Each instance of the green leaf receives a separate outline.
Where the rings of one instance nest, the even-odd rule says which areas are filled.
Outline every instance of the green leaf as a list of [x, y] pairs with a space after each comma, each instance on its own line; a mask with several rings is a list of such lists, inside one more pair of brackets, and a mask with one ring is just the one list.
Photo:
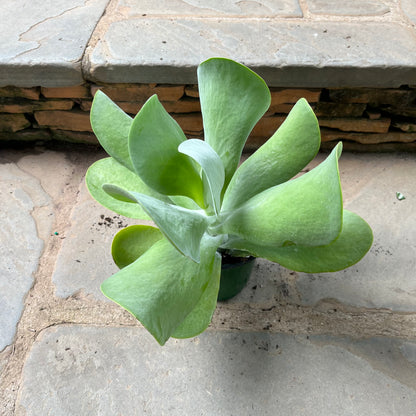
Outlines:
[[287, 181], [294, 176], [310, 162], [318, 152], [320, 144], [320, 132], [318, 122], [313, 111], [305, 99], [300, 99], [295, 105], [284, 122], [270, 139], [263, 145], [238, 168], [231, 181], [224, 196], [223, 210], [230, 210], [236, 208], [256, 194], [271, 187]]
[[180, 143], [178, 150], [194, 159], [202, 168], [205, 176], [208, 188], [209, 188], [208, 199], [209, 204], [213, 207], [215, 212], [218, 214], [220, 210], [221, 198], [221, 193], [224, 182], [225, 175], [224, 172], [224, 167], [220, 157], [218, 155], [207, 142], [197, 139], [191, 139]]
[[256, 195], [246, 202], [239, 208], [231, 212], [222, 213], [222, 222], [216, 227], [212, 227], [211, 232], [234, 235], [258, 245], [276, 247], [291, 244], [314, 246], [328, 244], [336, 238], [341, 231], [342, 221], [342, 198], [338, 167], [338, 160], [342, 148], [340, 142], [327, 159], [314, 169], [300, 177], [268, 189]]
[[153, 95], [143, 106], [133, 121], [129, 136], [129, 147], [130, 155], [134, 168], [143, 181], [150, 187], [165, 195], [182, 195], [190, 197], [202, 207], [204, 206], [202, 181], [192, 159], [178, 151], [178, 146], [187, 139], [182, 130], [173, 118], [168, 114], [159, 101], [156, 95]]
[[106, 152], [121, 164], [130, 170], [134, 171], [129, 155], [128, 144], [128, 137], [130, 128], [133, 120], [108, 97], [99, 90], [95, 94], [90, 114], [90, 119], [92, 128], [100, 143]]
[[155, 227], [144, 225], [133, 225], [119, 231], [115, 236], [112, 243], [112, 256], [115, 263], [120, 269], [125, 267], [137, 260], [142, 255], [156, 242], [163, 238], [163, 234]]
[[203, 117], [205, 141], [215, 150], [222, 160], [225, 168], [225, 185], [228, 184], [238, 165], [245, 142], [254, 126], [269, 107], [271, 99], [269, 90], [263, 79], [246, 67], [231, 60], [222, 58], [212, 58], [199, 65], [198, 70], [199, 91], [201, 106], [201, 110]]
[[351, 266], [361, 260], [371, 247], [373, 239], [372, 231], [368, 224], [358, 215], [344, 209], [342, 230], [338, 238], [328, 245], [311, 247], [305, 246], [291, 245], [284, 247], [260, 247], [248, 242], [240, 241], [230, 241], [228, 244], [234, 247], [247, 250], [253, 255], [267, 259], [276, 262], [289, 269], [302, 272], [313, 273], [333, 272], [341, 270]]
[[142, 323], [161, 345], [163, 345], [189, 313], [194, 309], [207, 286], [210, 276], [205, 274], [199, 275], [199, 265], [178, 252], [165, 238], [155, 243], [141, 256], [134, 262], [106, 280], [101, 286], [102, 292], [109, 298], [127, 310]]
[[208, 217], [200, 211], [189, 210], [182, 207], [166, 203], [155, 198], [146, 195], [131, 191], [127, 191], [110, 184], [105, 184], [102, 189], [111, 194], [117, 194], [137, 201], [143, 208], [159, 228], [168, 240], [183, 254], [189, 257], [196, 262], [200, 262], [200, 244], [202, 237], [208, 226]]
[[95, 200], [105, 207], [117, 213], [130, 218], [143, 219], [151, 219], [136, 202], [129, 202], [114, 198], [107, 193], [102, 188], [103, 184], [110, 182], [122, 188], [132, 189], [138, 192], [150, 195], [168, 202], [167, 198], [150, 189], [137, 175], [119, 163], [114, 159], [110, 157], [99, 160], [89, 167], [86, 176], [86, 181], [87, 187], [90, 193]]
[[172, 337], [179, 338], [188, 338], [196, 336], [203, 332], [208, 327], [210, 323], [217, 304], [217, 300], [220, 282], [221, 270], [221, 256], [219, 253], [215, 253], [217, 246], [214, 247], [214, 249], [205, 247], [201, 250], [203, 258], [201, 261], [199, 275], [209, 275], [208, 284], [199, 301], [195, 307], [180, 325], [172, 334]]

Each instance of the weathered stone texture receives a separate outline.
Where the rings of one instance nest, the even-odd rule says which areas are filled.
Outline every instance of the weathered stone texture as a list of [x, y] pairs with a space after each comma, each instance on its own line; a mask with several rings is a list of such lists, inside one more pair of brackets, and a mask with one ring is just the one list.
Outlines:
[[405, 107], [414, 104], [416, 99], [416, 89], [381, 89], [359, 88], [353, 89], [346, 88], [342, 89], [329, 89], [329, 97], [333, 102], [352, 103], [365, 103], [373, 106], [390, 105], [400, 107]]
[[0, 85], [11, 85], [29, 87], [41, 85], [54, 87], [59, 86], [71, 86], [83, 83], [83, 77], [81, 67], [81, 60], [92, 33], [109, 0], [68, 0], [39, 2], [35, 1], [27, 2], [23, 0], [2, 0], [1, 7], [2, 24], [0, 28]]
[[[0, 351], [12, 343], [17, 324], [22, 313], [25, 296], [33, 284], [33, 276], [38, 267], [38, 263], [44, 244], [39, 235], [33, 213], [35, 209], [47, 206], [50, 202], [50, 198], [42, 188], [38, 180], [3, 157], [0, 157], [0, 193], [1, 197], [0, 220], [1, 225], [0, 232]], [[48, 222], [52, 222], [52, 217], [49, 217]]]
[[387, 133], [390, 126], [391, 120], [387, 118], [384, 118], [376, 120], [372, 120], [360, 118], [324, 118], [319, 118], [319, 123], [321, 127], [326, 127], [336, 129], [343, 131], [350, 131], [368, 133], [368, 132], [375, 133]]
[[321, 89], [314, 90], [302, 89], [284, 89], [270, 88], [271, 96], [271, 107], [277, 105], [286, 103], [290, 103], [295, 104], [300, 98], [304, 98], [310, 103], [315, 103], [319, 101], [321, 93]]
[[177, 86], [166, 86], [154, 84], [116, 84], [114, 85], [110, 85], [102, 86], [92, 85], [91, 90], [93, 96], [98, 89], [99, 89], [107, 95], [114, 101], [126, 102], [130, 101], [137, 102], [144, 102], [154, 94], [158, 95], [159, 100], [164, 101], [175, 101], [180, 99], [184, 94], [184, 86], [181, 85]]
[[40, 126], [72, 131], [92, 131], [91, 125], [90, 123], [89, 114], [81, 111], [36, 111], [34, 114], [37, 122]]
[[92, 414], [133, 416], [139, 414], [200, 415], [273, 415], [277, 414], [322, 416], [327, 415], [366, 415], [389, 416], [395, 414], [411, 416], [416, 406], [416, 390], [415, 343], [410, 340], [378, 338], [363, 340], [326, 336], [311, 336], [258, 333], [207, 332], [192, 340], [172, 340], [162, 348], [141, 328], [104, 328], [66, 326], [48, 329], [41, 335], [30, 353], [23, 375], [23, 386], [16, 409], [16, 416], [53, 414], [59, 416]]
[[[367, 134], [361, 133], [355, 133], [338, 131], [334, 130], [322, 129], [321, 132], [321, 138], [323, 142], [334, 141], [340, 141], [344, 140], [348, 141], [352, 141], [363, 144], [367, 144], [376, 145], [389, 142], [394, 143], [410, 143], [416, 142], [416, 133], [391, 132], [389, 133], [379, 134], [371, 133]], [[404, 151], [407, 148], [403, 148]]]
[[[162, 17], [138, 17], [111, 22], [107, 30], [85, 59], [88, 79], [105, 83], [130, 82], [148, 83], [157, 81], [163, 83], [196, 84], [196, 68], [200, 62], [213, 56], [221, 56], [237, 60], [249, 66], [263, 77], [270, 86], [287, 87], [297, 87], [301, 85], [308, 88], [349, 86], [398, 87], [402, 84], [414, 83], [414, 34], [402, 25], [389, 22], [350, 22], [341, 24], [333, 21], [305, 21], [301, 24], [291, 21], [269, 20], [265, 31], [265, 21], [257, 20], [248, 25], [244, 19], [166, 19]], [[394, 54], [380, 53], [386, 49], [395, 50]], [[269, 65], [263, 65], [265, 55], [269, 58]], [[140, 37], [134, 37], [135, 33], [140, 33]], [[124, 42], [127, 37], [132, 42]], [[366, 38], [365, 47], [362, 40]], [[249, 42], [241, 41], [250, 38]], [[178, 60], [178, 50], [181, 56]]]
[[[415, 139], [413, 135], [416, 116], [416, 90], [412, 88], [406, 88], [381, 90], [368, 88], [326, 89], [271, 88], [271, 105], [265, 115], [254, 128], [247, 143], [246, 150], [255, 150], [275, 132], [298, 99], [303, 98], [307, 99], [318, 118], [322, 129], [323, 141], [345, 140], [363, 144], [381, 144], [390, 142], [405, 143], [412, 143]], [[41, 88], [42, 96], [34, 101], [18, 97], [0, 97], [0, 111], [4, 112], [3, 130], [9, 134], [31, 127], [53, 130], [52, 137], [61, 140], [89, 143], [98, 143], [92, 133], [89, 118], [93, 95], [99, 89], [106, 93], [126, 112], [132, 116], [136, 115], [149, 97], [156, 93], [164, 108], [173, 115], [188, 136], [203, 137], [203, 128], [197, 87], [193, 85], [127, 84], [116, 84], [96, 85], [92, 84], [73, 88]], [[2, 140], [20, 139], [24, 136], [10, 137], [3, 134]], [[8, 118], [6, 113], [22, 113], [17, 117]], [[36, 134], [28, 133], [26, 139], [36, 139]], [[13, 90], [2, 89], [5, 94], [12, 95]], [[38, 124], [29, 124], [34, 117]], [[30, 89], [31, 93], [39, 93], [36, 89]]]
[[10, 86], [6, 86], [8, 87], [1, 87], [0, 90], [0, 97], [23, 98], [29, 99], [32, 100], [38, 100], [40, 95], [40, 88], [36, 87], [32, 88], [25, 88]]
[[242, 2], [237, 0], [233, 0], [225, 2], [221, 0], [211, 0], [210, 2], [171, 0], [167, 0], [155, 2], [151, 0], [143, 0], [139, 2], [132, 0], [124, 0], [118, 5], [118, 10], [123, 11], [127, 17], [132, 18], [139, 16], [159, 16], [164, 15], [170, 17], [184, 16], [191, 17], [215, 17], [222, 18], [243, 17], [248, 15], [255, 18], [262, 17], [302, 17], [302, 12], [297, 0], [263, 0], [255, 2]]
[[[344, 103], [322, 102], [318, 102], [314, 108], [315, 114], [319, 117], [361, 117], [366, 109], [368, 103], [361, 103], [357, 104], [355, 103]], [[375, 118], [380, 118], [380, 114]]]
[[42, 95], [46, 98], [87, 98], [91, 97], [90, 90], [89, 86], [83, 85], [72, 87], [50, 88], [42, 87], [41, 90]]
[[26, 118], [23, 114], [0, 114], [0, 132], [6, 132], [13, 133], [26, 128], [27, 127], [31, 126], [31, 124]]
[[59, 110], [71, 110], [74, 104], [74, 102], [70, 100], [41, 100], [35, 101], [23, 100], [19, 100], [8, 98], [0, 98], [0, 112], [9, 113], [33, 113], [34, 111]]

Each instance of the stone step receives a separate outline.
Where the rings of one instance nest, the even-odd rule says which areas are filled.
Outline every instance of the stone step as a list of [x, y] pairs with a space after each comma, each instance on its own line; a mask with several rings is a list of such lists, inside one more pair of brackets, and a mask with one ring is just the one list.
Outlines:
[[201, 2], [129, 0], [92, 0], [87, 2], [67, 0], [58, 2], [44, 1], [40, 7], [37, 2], [26, 3], [22, 0], [4, 0], [0, 7], [3, 19], [0, 28], [0, 86], [53, 87], [79, 85], [85, 80], [112, 83], [153, 83], [192, 84], [196, 82], [196, 67], [202, 61], [215, 55], [232, 58], [249, 66], [260, 73], [270, 86], [303, 87], [365, 86], [382, 88], [416, 84], [415, 40], [416, 6], [412, 0], [378, 2], [374, 0], [343, 2], [308, 0], [287, 0], [251, 2]]

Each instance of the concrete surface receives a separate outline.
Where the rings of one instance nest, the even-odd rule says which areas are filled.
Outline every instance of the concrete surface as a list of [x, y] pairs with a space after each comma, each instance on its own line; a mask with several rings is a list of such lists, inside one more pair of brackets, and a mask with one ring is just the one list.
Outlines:
[[[259, 258], [253, 276], [242, 293], [230, 301], [219, 304], [210, 327], [203, 335], [191, 340], [171, 340], [162, 349], [128, 313], [99, 294], [100, 283], [115, 271], [110, 254], [110, 244], [113, 234], [130, 221], [102, 209], [87, 195], [83, 177], [88, 166], [104, 154], [88, 148], [53, 150], [38, 147], [19, 150], [1, 149], [0, 168], [0, 189], [2, 193], [0, 245], [1, 249], [0, 382], [0, 415], [134, 415], [138, 414], [265, 415], [278, 413], [296, 415], [413, 415], [416, 404], [416, 355], [415, 194], [416, 155], [411, 154], [343, 154], [340, 163], [345, 205], [365, 217], [374, 229], [375, 243], [370, 253], [357, 265], [343, 272], [321, 275], [295, 273]], [[396, 200], [396, 192], [404, 193], [406, 200]], [[311, 167], [324, 158], [320, 154]]]
[[99, 82], [194, 83], [197, 65], [204, 59], [214, 56], [222, 56], [232, 58], [250, 66], [264, 77], [270, 86], [293, 87], [397, 87], [416, 83], [415, 37], [416, 5], [413, 0], [354, 1], [304, 0], [221, 1], [181, 0], [155, 2], [148, 0], [76, 0], [46, 1], [4, 0], [0, 6], [0, 86], [65, 86], [81, 84], [84, 79]]

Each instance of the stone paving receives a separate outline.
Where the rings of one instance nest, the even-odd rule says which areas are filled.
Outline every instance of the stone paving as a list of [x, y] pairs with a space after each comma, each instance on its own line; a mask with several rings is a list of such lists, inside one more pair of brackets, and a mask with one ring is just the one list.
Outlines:
[[292, 87], [396, 87], [416, 84], [415, 38], [416, 4], [413, 0], [282, 0], [240, 1], [164, 0], [156, 2], [149, 0], [62, 0], [58, 2], [49, 0], [2, 0], [0, 7], [0, 85], [57, 87], [79, 85], [85, 80], [112, 83], [169, 83], [190, 84], [195, 83], [196, 68], [199, 63], [212, 56], [228, 57], [248, 65], [265, 78], [269, 86]]
[[[373, 226], [375, 245], [361, 262], [343, 272], [318, 275], [291, 272], [273, 263], [259, 259], [247, 287], [234, 299], [219, 304], [210, 328], [201, 336], [188, 340], [171, 340], [163, 348], [127, 313], [100, 294], [99, 286], [101, 282], [115, 271], [109, 251], [112, 237], [120, 228], [133, 222], [103, 209], [89, 197], [84, 182], [85, 169], [104, 153], [88, 148], [48, 149], [39, 147], [18, 150], [2, 149], [0, 161], [0, 190], [2, 196], [0, 246], [1, 251], [0, 368], [0, 414], [5, 415], [229, 415], [395, 415], [414, 416], [416, 406], [416, 236], [415, 232], [416, 154], [343, 154], [340, 164], [345, 206], [362, 215]], [[310, 167], [320, 162], [325, 155], [319, 155]], [[399, 201], [395, 192], [401, 192], [406, 198]]]
[[[374, 246], [359, 264], [339, 273], [313, 275], [293, 272], [259, 258], [248, 286], [235, 299], [219, 304], [208, 331], [191, 340], [171, 340], [162, 349], [127, 312], [107, 300], [99, 290], [100, 283], [116, 270], [110, 255], [110, 240], [121, 227], [135, 222], [101, 209], [89, 196], [83, 180], [87, 167], [104, 153], [87, 147], [47, 148], [40, 146], [17, 149], [0, 148], [0, 414], [5, 416], [154, 415], [263, 415], [416, 416], [416, 162], [416, 154], [343, 154], [340, 163], [345, 206], [363, 216], [374, 229]], [[85, 79], [96, 82], [195, 83], [195, 67], [205, 58], [224, 55], [251, 66], [274, 87], [396, 87], [416, 84], [416, 3], [412, 0], [302, 0], [222, 1], [178, 0], [166, 1], [134, 0], [3, 0], [0, 5], [0, 85], [55, 87], [81, 85]], [[406, 198], [398, 201], [395, 192], [401, 192]], [[325, 156], [319, 155], [313, 166]]]

